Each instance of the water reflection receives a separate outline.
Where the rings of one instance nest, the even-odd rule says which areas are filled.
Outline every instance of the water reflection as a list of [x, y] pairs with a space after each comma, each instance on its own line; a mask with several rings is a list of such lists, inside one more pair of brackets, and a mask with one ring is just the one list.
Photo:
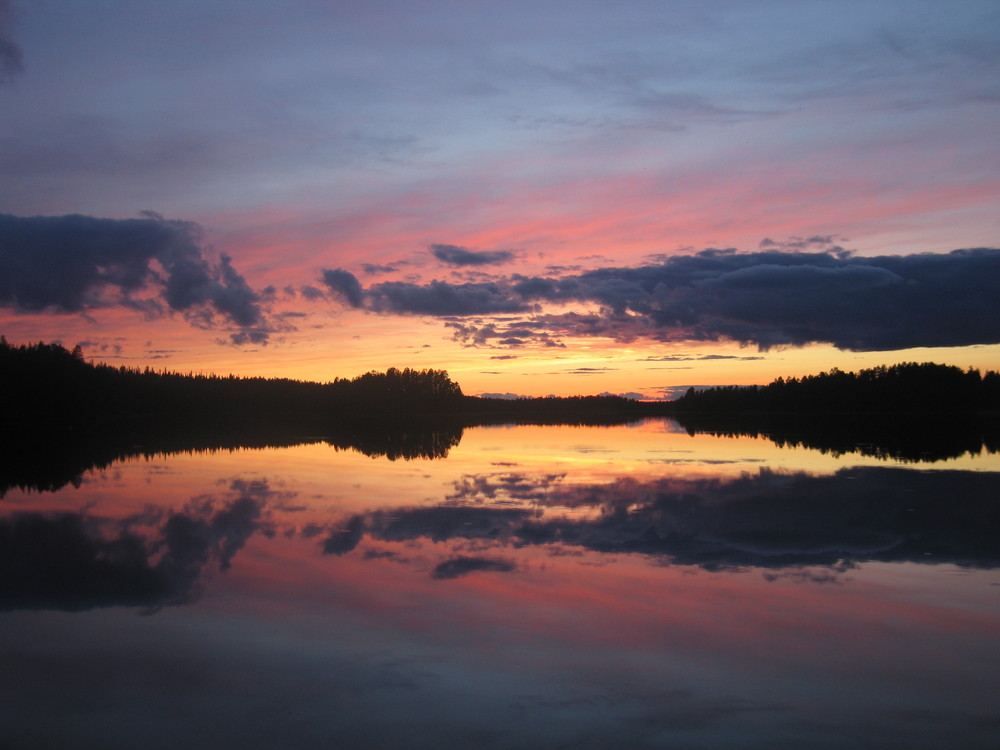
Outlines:
[[686, 414], [679, 416], [680, 424], [692, 434], [703, 433], [719, 436], [767, 437], [781, 447], [803, 447], [836, 455], [855, 454], [887, 460], [915, 463], [931, 463], [984, 452], [993, 454], [1000, 452], [1000, 422], [995, 415], [971, 413], [939, 414], [934, 412], [925, 414], [905, 414], [785, 415], [778, 414], [732, 415], [727, 417]]
[[[229, 451], [254, 448], [286, 448], [306, 444], [325, 444], [339, 451], [356, 451], [371, 457], [395, 460], [442, 459], [461, 443], [468, 426], [447, 418], [432, 422], [377, 424], [325, 433], [321, 436], [304, 436], [296, 432], [271, 429], [258, 434], [253, 431], [182, 426], [143, 429], [140, 425], [110, 433], [67, 433], [26, 436], [11, 434], [0, 435], [0, 499], [11, 489], [54, 491], [69, 485], [78, 486], [84, 473], [136, 457], [152, 457], [190, 451]], [[685, 415], [679, 425], [691, 435], [766, 438], [781, 448], [805, 448], [838, 457], [845, 455], [869, 456], [886, 462], [937, 463], [960, 457], [1000, 453], [1000, 421], [993, 417], [969, 415], [894, 416], [891, 420], [861, 416], [816, 418], [764, 417], [718, 420]], [[672, 420], [647, 420], [672, 425]], [[616, 421], [605, 425], [629, 426]], [[523, 426], [527, 432], [538, 427]]]
[[628, 427], [471, 429], [444, 439], [448, 457], [391, 460], [320, 441], [282, 448], [159, 455], [113, 462], [56, 491], [9, 489], [0, 504], [0, 747], [273, 747], [604, 748], [992, 748], [998, 745], [997, 575], [1000, 466], [990, 453], [929, 466], [776, 447], [771, 440], [686, 434], [663, 422]]
[[139, 428], [111, 433], [54, 434], [28, 439], [12, 434], [0, 436], [0, 499], [11, 489], [29, 489], [48, 492], [70, 485], [78, 487], [85, 473], [136, 457], [148, 458], [183, 452], [207, 452], [262, 448], [287, 448], [299, 445], [321, 443], [343, 451], [356, 451], [373, 458], [400, 460], [445, 458], [450, 450], [461, 442], [464, 428], [459, 424], [445, 420], [426, 424], [395, 424], [390, 427], [376, 425], [328, 432], [321, 437], [305, 437], [298, 433], [268, 430], [256, 435], [253, 431], [213, 430], [205, 428], [148, 431]]
[[110, 606], [135, 606], [146, 612], [197, 601], [207, 578], [227, 568], [253, 535], [297, 540], [305, 554], [339, 557], [354, 554], [365, 560], [402, 559], [401, 550], [436, 550], [440, 560], [429, 570], [431, 579], [446, 580], [477, 573], [508, 573], [518, 570], [518, 551], [535, 546], [554, 556], [578, 550], [605, 556], [636, 553], [661, 565], [694, 566], [710, 571], [762, 568], [773, 572], [814, 568], [804, 575], [826, 582], [864, 562], [906, 562], [992, 569], [1000, 566], [1000, 551], [992, 531], [1000, 526], [1000, 474], [991, 472], [910, 470], [902, 467], [849, 466], [828, 474], [757, 468], [729, 476], [683, 476], [670, 473], [668, 465], [655, 477], [614, 476], [599, 482], [582, 480], [569, 473], [531, 472], [508, 467], [453, 478], [435, 502], [414, 505], [401, 502], [346, 515], [312, 513], [305, 523], [296, 518], [310, 507], [293, 502], [298, 492], [273, 490], [269, 478], [215, 480], [228, 490], [190, 497], [178, 508], [152, 504], [122, 517], [102, 517], [88, 505], [78, 511], [19, 511], [0, 516], [0, 609], [55, 609], [71, 611]]
[[235, 481], [230, 489], [235, 498], [221, 502], [206, 497], [194, 498], [180, 512], [154, 506], [121, 519], [102, 518], [84, 511], [51, 513], [23, 512], [0, 518], [0, 610], [23, 609], [47, 609], [75, 611], [114, 606], [140, 607], [149, 614], [165, 606], [191, 603], [199, 598], [204, 578], [214, 570], [225, 571], [253, 533], [273, 534], [273, 526], [264, 519], [265, 505], [270, 492], [266, 482]]
[[[994, 494], [1000, 485], [997, 474], [964, 472], [913, 472], [900, 469], [850, 468], [826, 476], [776, 473], [766, 469], [734, 479], [636, 481], [626, 477], [607, 484], [574, 484], [564, 476], [501, 473], [462, 477], [444, 505], [379, 511], [349, 518], [323, 542], [323, 552], [343, 555], [365, 541], [472, 540], [498, 547], [554, 544], [604, 553], [638, 553], [657, 557], [662, 564], [695, 565], [710, 570], [738, 567], [849, 566], [866, 561], [941, 563], [990, 568], [1000, 564], [1000, 551], [992, 530], [1000, 526], [1000, 507]], [[467, 570], [500, 568], [467, 564]]]

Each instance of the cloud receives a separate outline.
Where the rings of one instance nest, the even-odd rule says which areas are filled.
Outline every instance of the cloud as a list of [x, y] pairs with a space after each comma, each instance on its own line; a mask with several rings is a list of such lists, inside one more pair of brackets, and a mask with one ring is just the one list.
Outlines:
[[[1000, 343], [1000, 249], [978, 248], [935, 254], [859, 257], [838, 251], [806, 252], [768, 249], [744, 254], [730, 249], [667, 257], [655, 264], [629, 268], [607, 267], [556, 278], [514, 275], [476, 283], [454, 284], [436, 280], [424, 284], [392, 282], [373, 285], [352, 299], [379, 313], [479, 318], [499, 314], [526, 313], [528, 317], [512, 322], [489, 321], [451, 322], [456, 340], [471, 346], [561, 345], [560, 336], [605, 337], [625, 342], [641, 339], [668, 341], [730, 341], [765, 349], [825, 342], [844, 350], [864, 351]], [[583, 305], [588, 309], [553, 313], [541, 310], [544, 304]], [[791, 243], [808, 245], [829, 243], [830, 237], [815, 237]], [[765, 239], [765, 248], [777, 244]]]
[[432, 577], [439, 580], [452, 579], [464, 576], [474, 572], [486, 571], [491, 572], [513, 572], [517, 567], [512, 563], [507, 561], [488, 558], [474, 557], [456, 557], [443, 562], [437, 565], [432, 572]]
[[233, 343], [265, 343], [271, 330], [263, 309], [264, 296], [250, 287], [224, 254], [216, 264], [207, 258], [199, 243], [200, 230], [194, 223], [168, 220], [148, 211], [139, 219], [115, 220], [78, 215], [22, 217], [0, 214], [0, 235], [6, 239], [0, 246], [0, 304], [22, 312], [80, 313], [115, 305], [133, 308], [153, 318], [167, 310], [182, 313], [194, 326], [209, 329], [227, 325], [240, 329], [230, 335]]
[[435, 280], [423, 285], [405, 282], [386, 282], [374, 285], [366, 291], [370, 307], [377, 312], [439, 316], [457, 316], [520, 313], [535, 309], [534, 305], [512, 294], [506, 285], [489, 282], [454, 284]]
[[597, 395], [601, 396], [606, 396], [624, 398], [634, 400], [656, 400], [645, 393], [630, 391], [632, 392], [613, 393], [606, 391]]
[[343, 555], [355, 549], [363, 538], [364, 528], [364, 518], [358, 514], [350, 518], [344, 526], [333, 530], [323, 543], [322, 548], [324, 554]]
[[323, 269], [322, 274], [322, 281], [330, 290], [340, 295], [351, 307], [357, 308], [362, 306], [362, 287], [356, 276], [343, 269]]
[[[534, 327], [541, 327], [534, 323], [518, 323], [504, 327], [493, 324], [479, 325], [466, 324], [455, 322], [447, 322], [445, 326], [454, 329], [453, 339], [467, 346], [482, 346], [512, 348], [520, 348], [527, 345], [564, 348], [564, 344], [556, 339], [552, 334], [546, 331], [533, 330]], [[517, 355], [500, 355], [490, 359], [517, 359]]]
[[488, 251], [472, 251], [463, 247], [446, 244], [432, 244], [429, 249], [436, 258], [448, 264], [458, 266], [476, 266], [507, 263], [514, 258], [514, 253], [508, 250]]
[[[990, 569], [1000, 567], [1000, 557], [986, 521], [996, 518], [995, 475], [956, 471], [920, 472], [878, 467], [854, 467], [823, 476], [765, 470], [731, 479], [684, 479], [672, 477], [643, 482], [627, 476], [602, 484], [568, 482], [564, 475], [511, 472], [466, 475], [456, 481], [445, 506], [404, 508], [367, 514], [363, 528], [372, 539], [397, 542], [427, 539], [436, 542], [475, 540], [516, 547], [554, 543], [610, 554], [631, 552], [656, 556], [675, 564], [699, 566], [711, 570], [749, 566], [778, 570], [820, 565], [837, 571], [865, 561], [952, 564]], [[479, 558], [458, 558], [461, 562], [449, 561], [437, 577], [454, 577], [470, 570], [502, 570]], [[587, 508], [594, 512], [567, 515], [565, 508]], [[948, 508], [941, 505], [940, 497], [957, 498]], [[969, 526], [968, 518], [984, 518], [983, 524]]]
[[757, 356], [747, 356], [710, 354], [710, 355], [689, 356], [683, 355], [648, 356], [641, 361], [656, 362], [679, 362], [702, 361], [728, 360], [749, 361], [761, 360], [765, 357]]
[[590, 367], [578, 367], [554, 373], [555, 374], [587, 375], [600, 374], [606, 372], [616, 371], [619, 368], [598, 367], [600, 368]]
[[830, 235], [823, 236], [815, 235], [807, 238], [799, 237], [792, 237], [778, 242], [768, 237], [761, 240], [758, 246], [761, 249], [792, 251], [821, 250], [832, 252], [845, 257], [851, 254], [838, 244], [838, 240], [845, 239]]
[[13, 39], [11, 31], [16, 19], [16, 13], [9, 0], [0, 0], [0, 83], [8, 82], [23, 71], [23, 53], [21, 48]]
[[193, 602], [200, 596], [200, 584], [214, 562], [222, 572], [229, 568], [233, 558], [253, 534], [265, 528], [261, 520], [266, 487], [240, 485], [237, 481], [231, 488], [237, 496], [218, 510], [212, 502], [198, 501], [180, 513], [171, 513], [165, 518], [158, 512], [117, 521], [95, 518], [82, 513], [17, 513], [0, 520], [0, 611], [21, 609], [78, 611], [111, 606], [142, 607], [148, 611]]
[[408, 264], [406, 260], [402, 260], [387, 264], [372, 264], [366, 263], [362, 264], [362, 268], [365, 274], [370, 275], [376, 275], [393, 273], [399, 270], [399, 268]]
[[314, 301], [325, 298], [325, 293], [320, 289], [311, 285], [304, 285], [299, 289], [299, 293], [305, 300]]

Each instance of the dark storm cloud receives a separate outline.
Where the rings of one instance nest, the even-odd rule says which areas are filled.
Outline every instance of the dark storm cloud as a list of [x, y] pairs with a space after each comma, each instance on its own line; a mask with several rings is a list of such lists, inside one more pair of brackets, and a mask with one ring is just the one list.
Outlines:
[[13, 40], [12, 28], [16, 19], [16, 14], [9, 0], [0, 0], [0, 83], [7, 82], [23, 71], [23, 53], [21, 47]]
[[[194, 326], [213, 329], [219, 325], [217, 317], [240, 330], [231, 335], [232, 343], [264, 343], [270, 331], [262, 306], [264, 296], [250, 288], [243, 277], [236, 271], [229, 256], [223, 255], [217, 264], [206, 258], [199, 242], [199, 228], [193, 223], [169, 220], [147, 212], [142, 218], [122, 220], [73, 215], [45, 217], [0, 216], [0, 304], [24, 312], [77, 313], [117, 304], [137, 309], [152, 317], [161, 314], [164, 308], [183, 313]], [[154, 297], [133, 296], [156, 289]]]
[[517, 567], [509, 561], [479, 557], [456, 557], [443, 562], [437, 565], [432, 572], [432, 577], [439, 580], [453, 579], [467, 575], [474, 572], [513, 572]]
[[[454, 284], [437, 280], [422, 284], [392, 282], [374, 285], [353, 298], [375, 312], [443, 316], [486, 316], [507, 313], [530, 313], [529, 317], [507, 326], [481, 321], [457, 324], [455, 338], [469, 345], [521, 346], [530, 343], [558, 344], [558, 336], [600, 336], [628, 342], [637, 339], [712, 341], [725, 340], [766, 348], [823, 343], [858, 351], [1000, 343], [1000, 249], [979, 248], [937, 253], [862, 258], [838, 251], [813, 252], [708, 250], [690, 255], [665, 257], [660, 263], [632, 268], [607, 267], [560, 278], [510, 276], [479, 283]], [[539, 305], [549, 303], [596, 305], [596, 310], [541, 314]], [[808, 246], [830, 242], [830, 237], [814, 237], [792, 243]], [[765, 239], [765, 248], [776, 243]]]
[[476, 266], [507, 263], [515, 257], [511, 251], [504, 250], [494, 251], [473, 251], [463, 247], [447, 244], [432, 244], [429, 249], [436, 258], [445, 263], [458, 266]]

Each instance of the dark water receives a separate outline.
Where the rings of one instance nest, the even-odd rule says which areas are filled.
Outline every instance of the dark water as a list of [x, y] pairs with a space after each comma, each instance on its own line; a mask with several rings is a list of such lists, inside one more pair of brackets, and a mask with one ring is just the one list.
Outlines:
[[1000, 746], [1000, 541], [1000, 457], [983, 452], [920, 463], [778, 446], [764, 439], [686, 434], [667, 420], [631, 426], [468, 428], [444, 458], [388, 459], [317, 441], [292, 447], [176, 453], [117, 461], [57, 490], [10, 489], [0, 501], [0, 747], [201, 748], [995, 748]]

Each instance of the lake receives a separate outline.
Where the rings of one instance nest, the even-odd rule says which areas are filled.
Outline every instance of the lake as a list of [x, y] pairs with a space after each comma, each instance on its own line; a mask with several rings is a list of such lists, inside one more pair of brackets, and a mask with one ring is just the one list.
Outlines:
[[9, 488], [0, 501], [0, 747], [6, 748], [720, 748], [995, 748], [1000, 746], [1000, 454], [974, 451], [944, 460], [888, 460], [860, 453], [780, 446], [764, 438], [690, 435], [669, 419], [653, 419], [628, 426], [476, 426], [413, 458], [375, 455], [314, 439], [289, 447], [141, 454], [82, 472], [73, 482]]

